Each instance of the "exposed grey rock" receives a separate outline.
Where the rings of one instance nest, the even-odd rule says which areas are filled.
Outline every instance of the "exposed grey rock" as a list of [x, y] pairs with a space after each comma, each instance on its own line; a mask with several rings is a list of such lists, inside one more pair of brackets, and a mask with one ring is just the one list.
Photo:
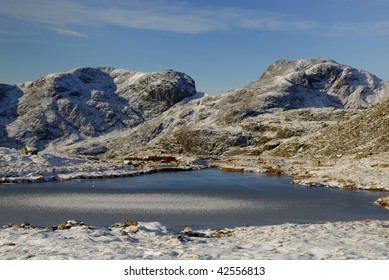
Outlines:
[[116, 70], [112, 68], [79, 68], [62, 73], [49, 75], [30, 83], [24, 84], [19, 88], [15, 86], [1, 85], [0, 90], [0, 99], [1, 105], [0, 118], [3, 125], [0, 134], [1, 139], [5, 142], [13, 141], [43, 148], [52, 141], [60, 139], [65, 140], [71, 136], [73, 143], [91, 137], [95, 137], [117, 130], [132, 128], [160, 114], [184, 98], [196, 94], [194, 81], [188, 75], [170, 70], [154, 73], [141, 73], [124, 70]]
[[92, 145], [85, 147], [78, 147], [75, 151], [75, 153], [82, 155], [95, 156], [105, 153], [108, 149], [107, 147], [99, 145], [100, 144], [94, 143]]
[[15, 121], [17, 117], [17, 108], [19, 100], [23, 93], [17, 86], [2, 84], [0, 84], [0, 146], [11, 147], [17, 144], [17, 140], [9, 137], [8, 136], [6, 128], [9, 124]]

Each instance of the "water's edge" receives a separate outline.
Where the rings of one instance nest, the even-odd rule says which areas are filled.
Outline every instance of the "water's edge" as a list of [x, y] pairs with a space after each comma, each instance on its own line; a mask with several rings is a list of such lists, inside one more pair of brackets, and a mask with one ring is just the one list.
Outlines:
[[375, 192], [320, 188], [310, 188], [290, 184], [290, 177], [249, 173], [234, 173], [221, 171], [215, 168], [196, 171], [156, 173], [147, 175], [125, 178], [37, 183], [5, 185], [0, 186], [0, 209], [1, 213], [0, 224], [27, 222], [36, 225], [44, 226], [56, 224], [71, 219], [80, 220], [88, 224], [107, 226], [119, 221], [132, 220], [149, 222], [157, 221], [169, 227], [177, 229], [187, 226], [195, 228], [214, 228], [250, 225], [266, 225], [288, 223], [305, 223], [331, 221], [345, 221], [369, 219], [389, 219], [389, 213], [383, 208], [379, 207], [373, 203], [381, 195]]

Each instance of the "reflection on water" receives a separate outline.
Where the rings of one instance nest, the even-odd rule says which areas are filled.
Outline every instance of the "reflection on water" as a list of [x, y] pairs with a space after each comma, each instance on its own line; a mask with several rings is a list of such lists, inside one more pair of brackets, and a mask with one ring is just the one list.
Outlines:
[[4, 185], [0, 186], [0, 224], [28, 221], [32, 224], [43, 226], [56, 224], [69, 219], [77, 219], [93, 225], [108, 225], [128, 219], [142, 221], [158, 221], [175, 229], [179, 229], [186, 225], [195, 228], [213, 228], [249, 225], [264, 225], [288, 222], [302, 223], [309, 222], [338, 221], [369, 219], [389, 219], [389, 212], [373, 203], [382, 193], [363, 191], [346, 191], [337, 189], [311, 188], [289, 185], [290, 177], [221, 172], [215, 168], [201, 171], [162, 173], [128, 178], [45, 183]]

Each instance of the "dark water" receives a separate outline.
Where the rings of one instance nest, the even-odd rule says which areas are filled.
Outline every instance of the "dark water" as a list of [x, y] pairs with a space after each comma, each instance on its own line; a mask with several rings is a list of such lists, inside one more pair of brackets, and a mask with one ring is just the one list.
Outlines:
[[299, 223], [331, 221], [343, 221], [367, 219], [389, 219], [389, 211], [375, 205], [374, 201], [384, 193], [364, 191], [349, 191], [337, 189], [311, 188], [289, 184], [289, 177], [223, 172], [216, 169], [208, 169], [199, 171], [160, 173], [129, 178], [26, 184], [0, 185], [0, 224], [15, 223], [27, 221], [36, 226], [54, 225], [69, 219], [78, 219], [88, 224], [105, 226], [128, 219], [142, 221], [158, 221], [175, 229], [190, 226], [195, 229], [228, 227], [248, 225], [268, 225], [288, 222]]

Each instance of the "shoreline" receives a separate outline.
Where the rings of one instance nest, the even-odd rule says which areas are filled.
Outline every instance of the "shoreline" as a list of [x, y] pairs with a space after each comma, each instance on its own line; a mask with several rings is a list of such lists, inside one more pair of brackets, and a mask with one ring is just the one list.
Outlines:
[[189, 171], [215, 167], [227, 172], [244, 172], [265, 173], [292, 176], [291, 184], [297, 184], [309, 187], [321, 187], [376, 191], [387, 193], [377, 200], [376, 204], [389, 210], [389, 167], [381, 162], [389, 162], [389, 153], [383, 153], [378, 156], [358, 160], [348, 157], [333, 159], [325, 159], [319, 162], [300, 158], [284, 158], [268, 156], [220, 156], [216, 157], [206, 156], [147, 154], [118, 159], [113, 161], [82, 158], [76, 158], [59, 155], [42, 153], [30, 156], [21, 155], [17, 149], [0, 148], [0, 184], [42, 182], [93, 179], [118, 178], [136, 176], [169, 171]]

